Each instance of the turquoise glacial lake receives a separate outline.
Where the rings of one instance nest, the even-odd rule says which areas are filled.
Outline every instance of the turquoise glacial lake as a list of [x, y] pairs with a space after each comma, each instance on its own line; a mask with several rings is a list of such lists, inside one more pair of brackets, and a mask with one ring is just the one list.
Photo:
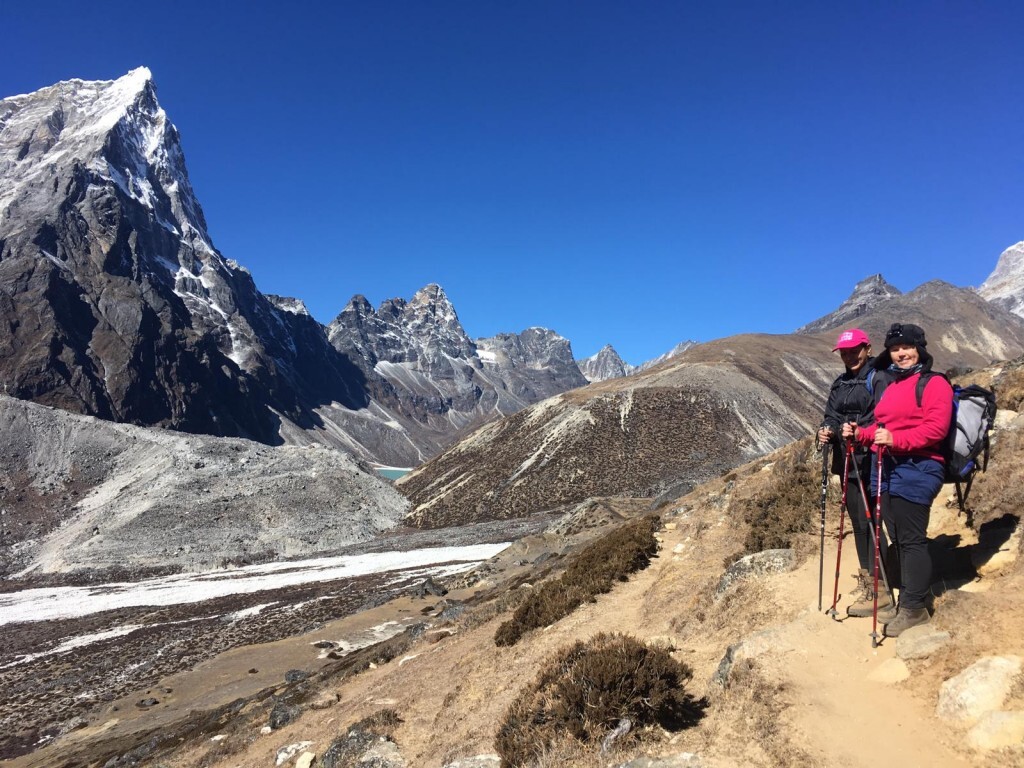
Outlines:
[[412, 468], [381, 468], [376, 471], [384, 477], [393, 480], [397, 480], [410, 472]]

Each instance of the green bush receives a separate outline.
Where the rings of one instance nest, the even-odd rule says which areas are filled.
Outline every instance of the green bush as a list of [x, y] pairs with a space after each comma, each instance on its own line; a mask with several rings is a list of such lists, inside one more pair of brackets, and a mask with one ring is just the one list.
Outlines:
[[495, 746], [505, 768], [530, 765], [544, 755], [558, 739], [568, 736], [584, 744], [598, 743], [626, 717], [632, 722], [632, 730], [622, 739], [631, 740], [639, 738], [645, 726], [657, 724], [668, 730], [677, 730], [697, 724], [707, 703], [686, 693], [685, 686], [692, 677], [692, 669], [676, 660], [663, 648], [649, 647], [636, 638], [625, 635], [602, 633], [585, 642], [578, 642], [560, 652], [546, 662], [535, 682], [513, 701], [498, 731]]
[[627, 580], [629, 574], [646, 567], [657, 550], [657, 542], [653, 535], [660, 525], [660, 518], [656, 515], [648, 515], [620, 526], [606, 536], [592, 543], [575, 558], [559, 578], [543, 583], [520, 604], [511, 618], [498, 627], [494, 642], [499, 646], [512, 646], [528, 631], [547, 626], [569, 614], [584, 602], [592, 601], [598, 595], [610, 591], [615, 582]]

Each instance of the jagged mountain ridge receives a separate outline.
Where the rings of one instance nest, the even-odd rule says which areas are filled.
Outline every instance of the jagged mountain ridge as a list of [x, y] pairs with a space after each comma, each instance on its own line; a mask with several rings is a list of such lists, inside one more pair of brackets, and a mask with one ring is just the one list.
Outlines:
[[697, 345], [699, 342], [692, 340], [685, 340], [675, 345], [671, 350], [657, 357], [643, 363], [638, 366], [636, 370], [642, 371], [647, 370], [667, 361], [681, 354], [692, 347]]
[[[512, 518], [565, 507], [593, 496], [623, 495], [636, 496], [679, 495], [695, 485], [813, 431], [819, 423], [829, 384], [843, 369], [832, 349], [835, 330], [785, 335], [740, 335], [697, 345], [658, 367], [568, 392], [532, 406], [503, 421], [485, 426], [399, 481], [398, 487], [413, 501], [409, 522], [424, 527], [443, 526], [481, 520]], [[925, 328], [937, 369], [975, 368], [996, 360], [1016, 358], [1024, 349], [1024, 323], [1019, 317], [981, 298], [973, 291], [933, 280], [910, 292], [871, 303], [856, 323], [879, 341], [892, 321], [913, 322]]]
[[[388, 462], [407, 466], [417, 464], [448, 445], [457, 433], [518, 410], [531, 403], [587, 383], [573, 361], [570, 342], [549, 329], [530, 328], [520, 333], [471, 340], [458, 319], [457, 313], [441, 287], [432, 283], [416, 293], [411, 300], [389, 299], [375, 311], [364, 296], [355, 296], [326, 330], [332, 346], [343, 355], [357, 363], [380, 401], [397, 403], [389, 422], [374, 422], [338, 408], [318, 410], [321, 417], [362, 442], [378, 446], [377, 454]], [[397, 420], [402, 429], [392, 428]]]
[[300, 300], [261, 294], [247, 270], [215, 250], [189, 180], [177, 131], [158, 102], [150, 72], [142, 67], [115, 81], [71, 81], [0, 101], [0, 349], [0, 378], [7, 394], [115, 421], [164, 426], [189, 432], [254, 438], [267, 444], [324, 442], [381, 463], [413, 465], [450, 443], [458, 431], [585, 381], [572, 361], [567, 342], [551, 332], [532, 331], [481, 345], [518, 348], [507, 355], [509, 365], [488, 366], [480, 359], [441, 289], [430, 285], [410, 301], [390, 300], [375, 317], [381, 327], [340, 333], [345, 321], [371, 317], [355, 299], [329, 330], [313, 320]]

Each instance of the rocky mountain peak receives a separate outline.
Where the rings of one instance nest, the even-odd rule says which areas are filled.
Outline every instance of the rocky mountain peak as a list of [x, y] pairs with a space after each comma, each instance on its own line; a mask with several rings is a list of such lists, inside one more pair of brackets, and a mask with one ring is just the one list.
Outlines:
[[[9, 228], [33, 222], [52, 203], [54, 179], [71, 174], [85, 189], [72, 188], [82, 195], [90, 194], [90, 187], [112, 187], [152, 213], [164, 228], [188, 242], [206, 258], [213, 252], [202, 211], [191, 188], [177, 131], [158, 102], [150, 71], [141, 67], [114, 81], [65, 81], [36, 92], [0, 100], [0, 175], [5, 181], [0, 197], [0, 223]], [[186, 258], [185, 265], [191, 272], [199, 272], [192, 260]]]
[[294, 314], [309, 317], [310, 315], [308, 308], [301, 299], [290, 297], [284, 297], [272, 294], [266, 294], [266, 297], [275, 308]]
[[1006, 249], [1000, 256], [995, 269], [978, 289], [982, 297], [1007, 309], [1020, 316], [1024, 316], [1024, 240]]
[[902, 295], [901, 291], [887, 282], [881, 274], [874, 274], [858, 282], [848, 299], [833, 312], [797, 329], [795, 333], [812, 333], [854, 324], [856, 320], [869, 312], [876, 304]]
[[577, 361], [581, 371], [590, 383], [596, 382], [628, 375], [636, 370], [636, 367], [624, 362], [611, 344], [607, 344], [594, 355]]
[[644, 362], [635, 369], [641, 371], [650, 369], [664, 362], [681, 354], [692, 347], [697, 346], [699, 342], [692, 340], [684, 340], [676, 345], [669, 351], [653, 359]]

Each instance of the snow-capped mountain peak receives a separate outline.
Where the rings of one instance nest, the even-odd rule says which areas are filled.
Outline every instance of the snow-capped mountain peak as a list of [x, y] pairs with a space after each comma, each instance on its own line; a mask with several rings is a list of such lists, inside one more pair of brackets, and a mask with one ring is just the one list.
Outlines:
[[977, 291], [982, 297], [1019, 315], [1024, 317], [1024, 240], [1006, 249], [1000, 256], [995, 269]]

